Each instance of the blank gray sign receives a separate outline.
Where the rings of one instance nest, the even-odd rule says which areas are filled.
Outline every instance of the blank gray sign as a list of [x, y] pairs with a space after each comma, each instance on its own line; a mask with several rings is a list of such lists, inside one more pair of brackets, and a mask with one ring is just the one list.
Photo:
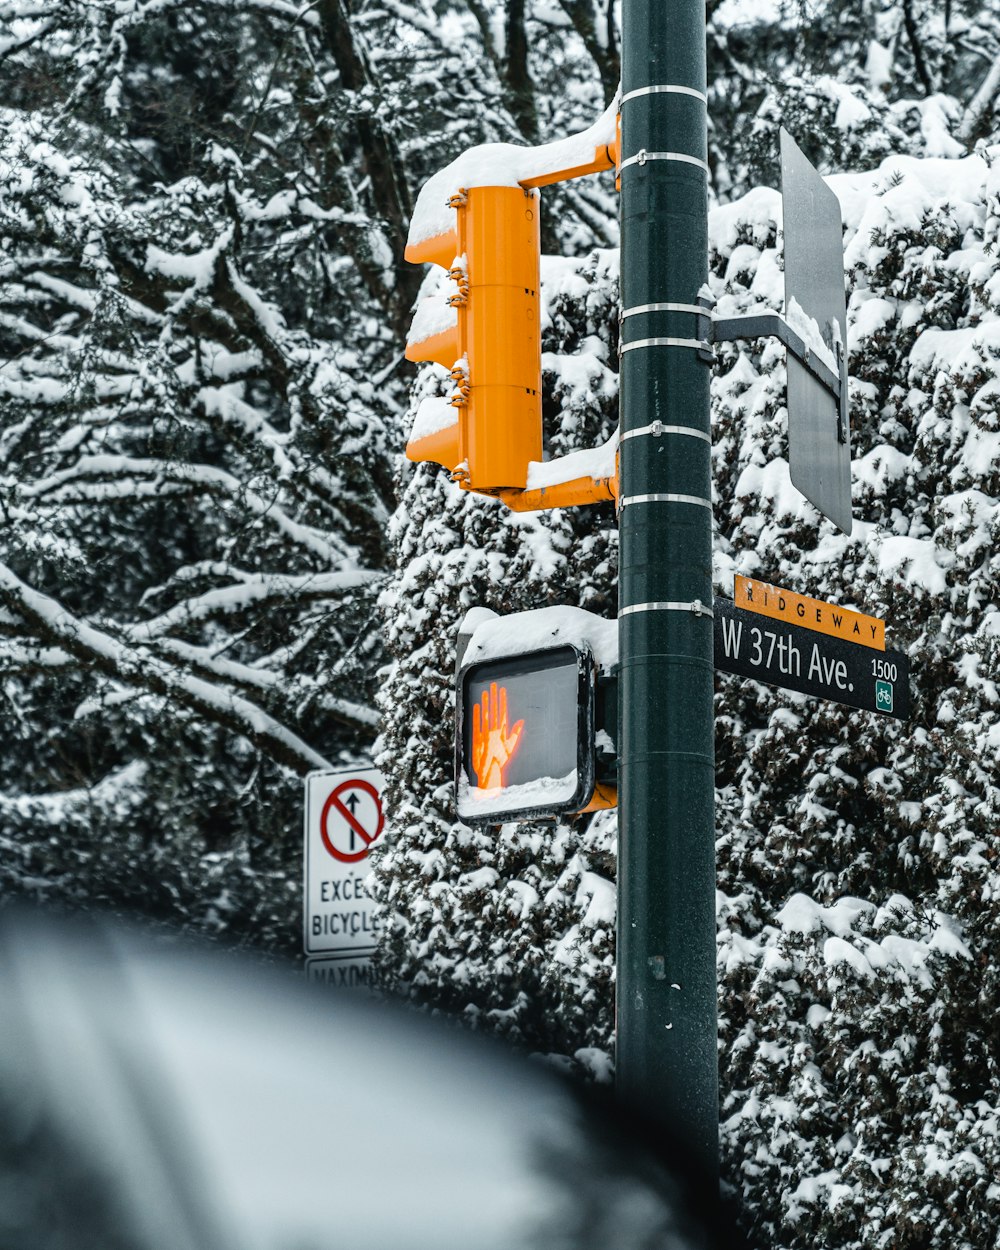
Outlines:
[[831, 323], [837, 323], [843, 351], [839, 369], [844, 397], [843, 433], [838, 403], [816, 378], [789, 353], [787, 357], [787, 394], [790, 476], [793, 485], [844, 532], [851, 533], [852, 523], [849, 428], [846, 401], [846, 351], [847, 337], [843, 260], [842, 225], [839, 201], [784, 129], [780, 131], [783, 213], [786, 320], [793, 300], [817, 322], [823, 338], [836, 360]]

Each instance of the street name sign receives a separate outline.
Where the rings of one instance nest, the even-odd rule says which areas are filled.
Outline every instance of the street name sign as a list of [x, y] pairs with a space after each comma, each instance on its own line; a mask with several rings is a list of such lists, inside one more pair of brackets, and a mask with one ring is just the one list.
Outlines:
[[[375, 949], [374, 903], [366, 886], [369, 851], [383, 833], [384, 819], [382, 804], [383, 777], [377, 770], [364, 766], [332, 772], [311, 773], [305, 780], [304, 915], [303, 944], [306, 955], [365, 961]], [[316, 978], [310, 969], [310, 979], [326, 979], [340, 985], [339, 972]]]
[[901, 652], [877, 649], [747, 610], [717, 598], [713, 607], [715, 665], [717, 669], [860, 709], [905, 719], [909, 716], [909, 667], [907, 657]]
[[753, 580], [737, 574], [734, 580], [734, 602], [737, 607], [869, 647], [885, 651], [885, 621], [870, 616], [763, 582]]

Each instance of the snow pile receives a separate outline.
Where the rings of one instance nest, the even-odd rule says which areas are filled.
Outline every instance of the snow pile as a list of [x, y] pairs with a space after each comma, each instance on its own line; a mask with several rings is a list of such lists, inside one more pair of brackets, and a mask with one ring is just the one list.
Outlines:
[[873, 977], [897, 965], [906, 976], [921, 978], [930, 952], [935, 950], [969, 959], [971, 954], [955, 922], [943, 913], [934, 913], [933, 926], [929, 940], [917, 941], [891, 933], [876, 940], [854, 932], [860, 922], [873, 918], [876, 933], [891, 925], [894, 920], [912, 913], [912, 903], [902, 895], [892, 895], [880, 909], [862, 900], [848, 897], [837, 900], [831, 907], [822, 907], [806, 895], [794, 894], [776, 915], [777, 922], [783, 933], [820, 934], [825, 930], [834, 935], [824, 939], [823, 958], [830, 968], [846, 962], [860, 976]]
[[617, 432], [606, 443], [597, 448], [578, 451], [547, 462], [529, 462], [527, 481], [527, 489], [538, 489], [587, 477], [597, 480], [613, 477], [617, 470], [617, 454], [619, 439]]
[[[446, 275], [443, 275], [431, 294], [419, 300], [417, 304], [407, 332], [407, 346], [416, 345], [436, 335], [444, 333], [457, 327], [458, 319], [457, 308], [448, 302], [449, 297], [458, 293], [457, 283]], [[434, 266], [430, 273], [441, 273]]]
[[[807, 314], [794, 297], [787, 301], [785, 311], [785, 321], [801, 338], [809, 351], [821, 361], [835, 375], [839, 375], [839, 369], [833, 352], [824, 335], [823, 330], [814, 318]], [[834, 332], [839, 336], [839, 325], [835, 331], [827, 330], [827, 338]]]
[[490, 660], [568, 645], [583, 651], [589, 650], [602, 668], [608, 669], [618, 662], [618, 620], [609, 620], [575, 607], [558, 606], [523, 612], [506, 617], [500, 616], [484, 620], [476, 627], [469, 643], [464, 663]]
[[506, 143], [487, 143], [468, 149], [424, 183], [417, 198], [409, 229], [408, 244], [412, 246], [456, 229], [456, 214], [447, 201], [459, 191], [482, 186], [516, 186], [525, 181], [558, 171], [585, 165], [593, 160], [595, 151], [614, 143], [618, 105], [617, 95], [598, 120], [581, 132], [550, 143], [532, 147], [524, 147]]
[[413, 442], [441, 431], [457, 424], [459, 420], [459, 409], [443, 396], [426, 396], [418, 403], [409, 435], [409, 441]]
[[460, 816], [473, 816], [476, 811], [476, 804], [489, 798], [491, 811], [504, 812], [545, 808], [546, 804], [559, 804], [571, 799], [576, 791], [578, 783], [577, 769], [561, 777], [544, 777], [520, 784], [505, 786], [501, 795], [470, 784], [464, 770], [459, 779], [457, 790], [457, 811]]

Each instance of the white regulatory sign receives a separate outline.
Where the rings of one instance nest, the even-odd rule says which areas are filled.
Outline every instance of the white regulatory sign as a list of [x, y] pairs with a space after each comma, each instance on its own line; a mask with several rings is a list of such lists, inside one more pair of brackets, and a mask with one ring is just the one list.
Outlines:
[[384, 819], [382, 804], [383, 776], [376, 770], [366, 766], [346, 770], [310, 774], [305, 781], [304, 919], [304, 949], [307, 956], [320, 955], [365, 956], [375, 949], [374, 904], [364, 883], [368, 873], [368, 852], [383, 833]]
[[372, 959], [365, 957], [341, 957], [315, 956], [306, 959], [306, 977], [308, 981], [322, 983], [341, 988], [361, 988], [373, 991], [377, 986], [377, 979]]

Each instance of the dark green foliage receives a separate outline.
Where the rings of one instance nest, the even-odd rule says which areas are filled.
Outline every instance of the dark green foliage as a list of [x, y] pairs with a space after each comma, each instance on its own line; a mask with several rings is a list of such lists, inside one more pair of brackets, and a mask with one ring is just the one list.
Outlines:
[[[736, 505], [720, 516], [719, 591], [729, 591], [732, 569], [883, 616], [891, 644], [910, 652], [914, 714], [905, 725], [722, 676], [717, 704], [723, 1138], [728, 1173], [745, 1199], [748, 1223], [759, 1246], [980, 1246], [994, 1242], [1000, 1222], [995, 1186], [999, 1051], [987, 1021], [995, 1015], [992, 940], [995, 931], [996, 813], [1000, 795], [993, 639], [1000, 585], [995, 543], [999, 478], [989, 414], [998, 370], [992, 331], [993, 170], [983, 161], [967, 162], [938, 183], [939, 165], [888, 161], [875, 176], [837, 180], [846, 210], [850, 302], [855, 531], [849, 540], [837, 535], [787, 491], [786, 469], [775, 461], [773, 418], [782, 404], [781, 373], [767, 352], [737, 361], [716, 383], [717, 481], [731, 483]], [[725, 311], [775, 294], [766, 197], [750, 196], [738, 214], [727, 208], [713, 261]], [[755, 290], [733, 280], [735, 256]]]
[[[615, 815], [473, 831], [454, 821], [451, 789], [454, 644], [465, 611], [576, 604], [610, 618], [616, 612], [616, 527], [610, 507], [519, 517], [456, 490], [436, 468], [401, 466], [411, 374], [401, 344], [421, 274], [401, 261], [410, 210], [422, 181], [473, 142], [548, 141], [589, 125], [615, 89], [618, 40], [605, 12], [576, 2], [369, 7], [338, 0], [297, 7], [279, 0], [0, 1], [0, 517], [0, 893], [136, 911], [234, 943], [295, 950], [300, 917], [301, 773], [375, 752], [388, 780], [389, 831], [372, 865], [385, 928], [379, 963], [395, 991], [607, 1077], [613, 1046]], [[730, 594], [734, 570], [882, 615], [912, 664], [914, 714], [905, 725], [722, 676], [717, 691], [720, 1032], [724, 1166], [761, 1248], [980, 1250], [1000, 1236], [998, 982], [1000, 774], [1000, 371], [996, 106], [997, 5], [871, 0], [750, 7], [709, 3], [713, 291], [724, 314], [781, 304], [780, 236], [775, 180], [776, 125], [785, 124], [834, 183], [847, 218], [855, 534], [843, 540], [788, 487], [782, 352], [764, 342], [720, 349], [713, 384], [716, 593]], [[614, 431], [617, 401], [616, 207], [607, 175], [544, 191], [544, 390], [547, 455], [599, 444]], [[412, 400], [448, 386], [439, 370], [417, 376]]]

